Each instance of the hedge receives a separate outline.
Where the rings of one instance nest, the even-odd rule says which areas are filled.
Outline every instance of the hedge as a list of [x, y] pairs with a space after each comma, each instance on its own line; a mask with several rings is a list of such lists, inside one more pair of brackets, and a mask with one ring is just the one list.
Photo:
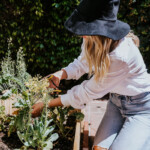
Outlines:
[[[12, 51], [13, 57], [21, 47], [26, 55], [26, 60], [28, 67], [28, 71], [33, 75], [38, 73], [42, 75], [46, 75], [55, 71], [65, 66], [78, 56], [80, 52], [80, 47], [82, 39], [68, 32], [64, 27], [64, 23], [74, 9], [79, 3], [79, 0], [33, 0], [1, 0], [0, 7], [0, 60], [4, 56], [8, 49]], [[150, 50], [150, 17], [150, 0], [122, 0], [119, 12], [118, 18], [127, 22], [131, 25], [132, 30], [138, 35], [141, 41], [141, 45], [140, 50], [141, 50], [147, 65], [150, 70], [150, 57], [148, 57]]]
[[3, 0], [0, 4], [0, 20], [2, 21], [0, 24], [0, 56], [3, 57], [8, 48], [15, 54], [18, 49], [22, 48], [26, 55], [26, 61], [28, 65], [28, 71], [32, 74], [36, 74], [38, 73], [44, 75], [51, 73], [62, 67], [66, 66], [68, 63], [72, 61], [74, 57], [77, 57], [80, 51], [79, 43], [81, 43], [81, 39], [76, 37], [64, 29], [64, 23], [67, 18], [71, 13], [74, 8], [78, 3], [78, 0], [71, 1], [51, 0], [7, 0], [7, 1]]
[[140, 49], [143, 55], [144, 59], [149, 71], [150, 71], [150, 36], [150, 4], [150, 0], [122, 0], [121, 2], [120, 11], [118, 17], [121, 19], [119, 20], [123, 20], [126, 22], [130, 24], [131, 28], [134, 32], [139, 37], [140, 41]]

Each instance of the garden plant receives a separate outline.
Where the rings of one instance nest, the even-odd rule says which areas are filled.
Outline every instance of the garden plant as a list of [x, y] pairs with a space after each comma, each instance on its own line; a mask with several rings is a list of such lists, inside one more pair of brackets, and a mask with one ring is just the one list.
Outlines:
[[[0, 101], [4, 101], [12, 99], [15, 101], [11, 108], [15, 108], [13, 114], [5, 114], [5, 110], [4, 106], [0, 106], [0, 120], [1, 124], [0, 129], [2, 131], [7, 131], [9, 137], [12, 132], [16, 132], [20, 140], [23, 144], [22, 149], [26, 149], [31, 148], [41, 150], [48, 150], [53, 148], [53, 143], [58, 143], [59, 136], [63, 138], [69, 140], [73, 140], [68, 136], [73, 128], [66, 125], [69, 117], [75, 115], [78, 119], [82, 119], [83, 117], [82, 113], [76, 112], [70, 113], [70, 110], [74, 109], [70, 107], [63, 108], [59, 107], [55, 108], [48, 108], [48, 101], [58, 95], [54, 89], [48, 88], [49, 84], [48, 78], [43, 78], [38, 75], [35, 77], [33, 77], [27, 73], [24, 59], [24, 55], [22, 51], [23, 50], [19, 50], [17, 54], [17, 60], [15, 61], [11, 59], [11, 54], [9, 51], [7, 56], [3, 60], [1, 63], [0, 84]], [[40, 101], [44, 102], [44, 108], [42, 112], [40, 117], [34, 118], [31, 115], [32, 107], [35, 103]]]

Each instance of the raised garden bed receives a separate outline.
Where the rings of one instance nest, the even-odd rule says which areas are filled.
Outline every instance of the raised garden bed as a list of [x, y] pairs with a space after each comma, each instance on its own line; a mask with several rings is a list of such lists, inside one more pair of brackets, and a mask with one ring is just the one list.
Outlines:
[[[64, 134], [65, 132], [65, 136], [63, 136], [61, 132], [58, 131], [60, 130], [59, 126], [56, 126], [55, 130], [59, 132], [60, 135], [58, 140], [53, 143], [53, 148], [51, 149], [58, 150], [80, 150], [80, 144], [81, 128], [81, 124], [79, 120], [78, 122], [76, 117], [82, 117], [80, 116], [80, 112], [79, 110], [75, 110], [71, 108], [70, 107], [70, 111], [68, 111], [69, 116], [68, 117], [64, 126], [62, 127], [65, 129]], [[3, 106], [5, 107], [5, 111], [3, 111], [3, 114], [6, 120], [3, 123], [3, 129], [1, 129], [0, 136], [0, 150], [10, 150], [19, 149], [22, 147], [23, 150], [23, 144], [20, 140], [16, 132], [17, 129], [14, 129], [14, 132], [13, 130], [10, 136], [9, 134], [10, 122], [11, 118], [16, 117], [13, 115], [16, 110], [17, 109], [12, 108], [13, 104], [14, 101], [11, 99], [7, 99], [9, 100], [0, 100], [1, 106]], [[30, 147], [26, 149], [30, 150], [34, 149], [39, 150], [36, 148], [30, 148]], [[0, 114], [1, 117], [3, 115], [1, 114]], [[51, 127], [50, 125], [49, 127]], [[48, 149], [50, 150], [50, 148]]]
[[[47, 78], [42, 78], [38, 76], [33, 77], [27, 73], [23, 57], [23, 54], [20, 50], [17, 55], [17, 61], [13, 61], [10, 56], [10, 54], [5, 58], [1, 64], [0, 81], [0, 119], [1, 143], [1, 149], [17, 149], [32, 150], [30, 149], [41, 150], [47, 150], [54, 149], [69, 150], [73, 149], [73, 144], [75, 132], [76, 121], [83, 119], [83, 114], [77, 111], [70, 107], [62, 108], [64, 107], [48, 108], [48, 101], [56, 97], [58, 95], [54, 92], [58, 92], [53, 89], [47, 88], [49, 86], [49, 82]], [[43, 110], [40, 116], [36, 118], [32, 118], [31, 114], [32, 110], [32, 106], [38, 102], [43, 102], [44, 106]], [[78, 144], [74, 144], [74, 148]]]
[[[68, 126], [73, 128], [73, 129], [68, 137], [65, 138], [65, 139], [61, 137], [61, 138], [54, 143], [54, 146], [52, 150], [80, 150], [80, 144], [81, 128], [81, 123], [79, 122], [75, 122], [75, 118], [72, 118], [72, 121], [74, 121], [70, 124], [73, 124]], [[4, 132], [0, 132], [0, 150], [12, 150], [21, 148], [23, 145], [21, 141], [19, 139], [16, 133], [14, 133], [9, 137], [8, 138], [7, 133], [6, 131]], [[36, 149], [30, 148], [28, 149], [30, 150], [34, 150]]]
[[81, 142], [80, 139], [81, 141], [81, 122], [77, 122], [76, 125], [75, 135], [74, 139], [73, 150], [80, 150], [80, 146]]

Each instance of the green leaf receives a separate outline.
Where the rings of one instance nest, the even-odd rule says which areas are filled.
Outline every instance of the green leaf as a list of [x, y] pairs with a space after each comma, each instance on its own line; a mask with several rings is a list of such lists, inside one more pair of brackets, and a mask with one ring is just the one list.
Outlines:
[[5, 100], [11, 96], [12, 94], [12, 90], [7, 90], [1, 97], [1, 99]]
[[29, 142], [25, 141], [27, 142], [24, 142], [24, 145], [28, 147], [30, 146]]
[[43, 49], [44, 47], [44, 45], [42, 44], [40, 44], [40, 48]]
[[18, 102], [16, 102], [16, 104], [15, 102], [13, 106], [16, 108], [20, 108], [24, 106]]
[[56, 128], [52, 126], [48, 129], [47, 129], [43, 136], [44, 136], [45, 139], [46, 137]]
[[57, 133], [53, 133], [55, 134], [52, 134], [50, 138], [52, 142], [56, 141], [58, 138], [59, 137]]
[[52, 119], [48, 120], [47, 119], [46, 126], [46, 127], [50, 126], [48, 125], [54, 120]]
[[46, 142], [45, 141], [46, 147], [43, 148], [43, 150], [49, 150], [53, 148], [53, 144], [51, 140], [50, 140]]

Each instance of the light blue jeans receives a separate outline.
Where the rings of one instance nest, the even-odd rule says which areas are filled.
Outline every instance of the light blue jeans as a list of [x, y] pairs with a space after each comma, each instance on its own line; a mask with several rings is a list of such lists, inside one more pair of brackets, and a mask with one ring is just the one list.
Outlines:
[[110, 93], [110, 99], [107, 105], [107, 108], [104, 116], [98, 129], [95, 137], [94, 144], [95, 145], [112, 150], [150, 150], [150, 92], [145, 92], [147, 93], [140, 94], [136, 96], [126, 96], [115, 94]]

